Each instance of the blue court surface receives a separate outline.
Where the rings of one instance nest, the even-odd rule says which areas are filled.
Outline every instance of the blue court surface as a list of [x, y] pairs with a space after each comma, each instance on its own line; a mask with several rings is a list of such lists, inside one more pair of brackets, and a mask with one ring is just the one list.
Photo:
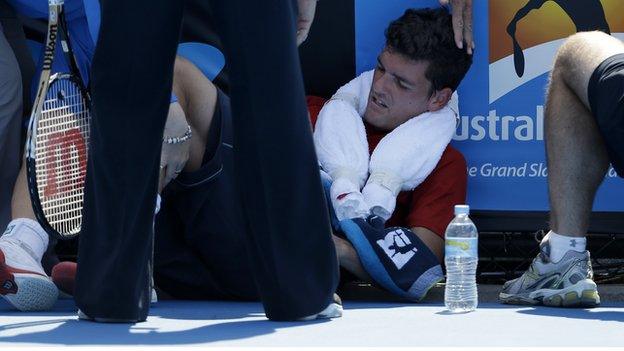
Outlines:
[[118, 345], [125, 346], [142, 345], [153, 346], [321, 346], [366, 346], [381, 347], [404, 346], [430, 347], [435, 346], [540, 346], [544, 347], [595, 346], [624, 347], [624, 304], [621, 300], [622, 288], [603, 290], [603, 306], [593, 309], [564, 309], [558, 308], [509, 306], [496, 303], [493, 298], [498, 287], [480, 287], [481, 300], [493, 300], [481, 303], [476, 312], [462, 314], [447, 314], [441, 301], [441, 290], [434, 291], [424, 303], [416, 304], [382, 301], [344, 301], [345, 312], [342, 318], [329, 321], [299, 322], [272, 322], [265, 319], [261, 303], [192, 301], [162, 301], [153, 306], [147, 322], [132, 325], [122, 324], [102, 324], [78, 320], [73, 300], [60, 300], [52, 312], [38, 313], [22, 313], [10, 311], [5, 301], [0, 303], [0, 347], [13, 346], [56, 346], [71, 345], [104, 346]]

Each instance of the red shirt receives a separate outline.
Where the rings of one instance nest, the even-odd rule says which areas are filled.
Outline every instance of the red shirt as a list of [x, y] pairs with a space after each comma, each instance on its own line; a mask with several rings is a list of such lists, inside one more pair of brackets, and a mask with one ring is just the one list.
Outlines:
[[[437, 165], [425, 181], [412, 191], [404, 191], [399, 193], [394, 213], [388, 221], [386, 226], [398, 226], [410, 228], [419, 227], [424, 227], [443, 237], [447, 226], [454, 216], [453, 207], [457, 204], [464, 204], [466, 199], [467, 175], [467, 169], [465, 160], [462, 154], [450, 145], [448, 145]], [[387, 133], [365, 123], [369, 148], [371, 153]], [[326, 100], [320, 97], [308, 96], [307, 103], [313, 128], [319, 113]]]

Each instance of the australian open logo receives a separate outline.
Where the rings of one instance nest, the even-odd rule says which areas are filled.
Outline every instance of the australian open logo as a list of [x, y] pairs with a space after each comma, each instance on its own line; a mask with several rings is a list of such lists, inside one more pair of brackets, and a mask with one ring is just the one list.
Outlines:
[[489, 26], [488, 89], [487, 108], [476, 114], [461, 117], [460, 125], [454, 137], [458, 141], [473, 140], [528, 142], [543, 141], [544, 101], [544, 87], [553, 65], [556, 53], [568, 36], [581, 31], [600, 30], [624, 40], [624, 22], [622, 16], [624, 12], [624, 0], [489, 0]]
[[55, 51], [56, 42], [58, 27], [58, 25], [50, 25], [49, 29], [48, 38], [48, 43], [44, 50], [44, 55], [42, 69], [45, 70], [50, 70], [51, 68]]
[[415, 246], [402, 229], [397, 229], [387, 233], [383, 239], [376, 241], [376, 242], [382, 249], [399, 270], [416, 254], [417, 250]]
[[568, 36], [577, 32], [599, 30], [611, 34], [611, 29], [605, 14], [605, 9], [621, 14], [624, 9], [624, 2], [617, 0], [520, 0], [510, 1], [490, 0], [490, 16], [489, 93], [489, 103], [491, 104], [515, 89], [544, 74], [551, 70], [556, 51]]

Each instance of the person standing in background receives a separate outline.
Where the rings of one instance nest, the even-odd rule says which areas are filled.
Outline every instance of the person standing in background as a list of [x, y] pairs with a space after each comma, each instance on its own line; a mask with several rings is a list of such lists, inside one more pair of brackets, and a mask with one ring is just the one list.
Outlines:
[[0, 166], [0, 227], [5, 227], [11, 218], [11, 200], [14, 184], [20, 165], [21, 126], [23, 110], [22, 78], [19, 65], [12, 48], [4, 33], [5, 20], [16, 17], [10, 7], [4, 1], [0, 1]]
[[[337, 258], [330, 234], [330, 226], [307, 116], [303, 86], [296, 45], [296, 32], [303, 38], [314, 16], [315, 0], [299, 0], [299, 17], [296, 2], [289, 0], [255, 2], [234, 0], [211, 2], [217, 29], [224, 45], [226, 57], [231, 69], [231, 96], [236, 150], [234, 159], [237, 170], [236, 186], [245, 206], [243, 213], [256, 283], [268, 317], [275, 320], [295, 320], [314, 317], [332, 305], [338, 280]], [[182, 2], [158, 0], [103, 0], [102, 5], [102, 21], [92, 69], [93, 129], [86, 185], [83, 229], [79, 247], [75, 299], [84, 316], [99, 321], [136, 322], [146, 320], [150, 299], [148, 259], [151, 255], [154, 210], [157, 186], [160, 151], [172, 84], [173, 67], [182, 12]]]

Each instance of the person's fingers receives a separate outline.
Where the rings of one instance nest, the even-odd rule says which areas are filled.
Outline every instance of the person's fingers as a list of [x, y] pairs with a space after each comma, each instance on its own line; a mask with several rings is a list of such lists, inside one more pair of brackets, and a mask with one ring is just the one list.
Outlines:
[[454, 36], [455, 42], [458, 48], [463, 49], [463, 45], [464, 37], [463, 39], [464, 27], [464, 19], [463, 15], [464, 9], [462, 0], [451, 0], [452, 14], [452, 20]]
[[296, 35], [296, 45], [298, 46], [306, 40], [308, 36], [310, 27], [309, 26], [306, 28], [299, 28]]
[[307, 38], [311, 27], [314, 20], [316, 8], [317, 0], [298, 0], [298, 11], [297, 27], [296, 40], [297, 46], [304, 42]]
[[158, 193], [161, 193], [162, 191], [162, 190], [166, 184], [164, 183], [166, 170], [167, 166], [161, 163], [161, 165], [159, 171], [159, 178]]
[[163, 182], [163, 188], [167, 186], [171, 181], [174, 178], [174, 174], [173, 167], [167, 167], [167, 172], [166, 170], [165, 176]]
[[472, 54], [474, 49], [473, 24], [473, 13], [472, 0], [466, 0], [465, 6], [463, 12], [464, 31], [463, 32], [463, 40], [466, 44], [468, 54]]
[[163, 188], [167, 185], [180, 174], [182, 170], [182, 166], [178, 164], [170, 164], [172, 165], [168, 165], [167, 170], [166, 168], [164, 183]]
[[187, 152], [183, 160], [179, 166], [178, 170], [181, 172], [183, 172], [186, 167], [187, 164], [189, 159], [190, 159], [190, 152]]
[[440, 5], [445, 6], [447, 6], [449, 4], [449, 0], [439, 0]]

